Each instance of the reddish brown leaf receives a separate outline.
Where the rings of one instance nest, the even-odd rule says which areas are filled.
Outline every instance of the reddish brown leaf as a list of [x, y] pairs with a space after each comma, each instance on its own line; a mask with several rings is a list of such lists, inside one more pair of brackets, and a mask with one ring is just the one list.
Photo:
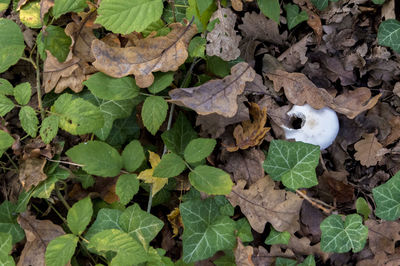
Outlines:
[[354, 146], [355, 150], [357, 151], [354, 156], [356, 160], [360, 161], [361, 164], [368, 167], [376, 165], [382, 158], [378, 153], [379, 150], [383, 147], [378, 141], [376, 138], [374, 133], [370, 133], [372, 134], [365, 134], [363, 135], [363, 139], [357, 142]]

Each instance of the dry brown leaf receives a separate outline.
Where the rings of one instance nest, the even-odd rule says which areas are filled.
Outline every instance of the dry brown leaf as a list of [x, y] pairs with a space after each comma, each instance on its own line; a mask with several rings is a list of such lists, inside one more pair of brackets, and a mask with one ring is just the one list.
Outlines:
[[240, 239], [241, 238], [237, 238], [237, 246], [234, 251], [234, 253], [236, 265], [247, 266], [254, 266], [254, 264], [252, 260], [253, 251], [253, 247], [251, 246], [244, 246]]
[[231, 75], [227, 76], [223, 79], [209, 81], [197, 87], [175, 89], [170, 91], [169, 94], [173, 103], [191, 108], [201, 115], [206, 115], [214, 113], [230, 118], [235, 116], [238, 109], [237, 96], [243, 93], [246, 83], [254, 80], [255, 76], [255, 72], [246, 62], [242, 62], [235, 65], [231, 68]]
[[347, 177], [349, 174], [348, 172], [343, 170], [344, 171], [324, 171], [321, 177], [320, 178], [321, 182], [326, 182], [329, 188], [330, 193], [338, 203], [343, 203], [352, 201], [354, 198], [354, 187], [350, 184], [347, 183]]
[[277, 59], [283, 64], [286, 70], [291, 71], [295, 71], [306, 63], [308, 59], [306, 56], [307, 49], [307, 45], [312, 39], [311, 35], [309, 34], [308, 34], [301, 39], [301, 40], [294, 44], [280, 55]]
[[308, 16], [307, 24], [312, 28], [316, 36], [317, 41], [318, 45], [320, 43], [322, 39], [323, 31], [321, 20], [319, 16], [314, 12], [306, 8], [301, 8], [307, 12]]
[[[61, 226], [55, 224], [49, 220], [38, 220], [27, 212], [25, 212], [20, 214], [17, 220], [21, 227], [24, 229], [27, 241], [22, 252], [19, 260], [17, 266], [25, 266], [29, 265], [36, 266], [45, 266], [45, 254], [46, 248], [49, 242], [53, 239], [57, 237], [65, 234]], [[66, 264], [70, 266], [70, 263]]]
[[173, 237], [175, 237], [177, 236], [179, 232], [179, 228], [183, 228], [183, 223], [182, 218], [180, 214], [180, 211], [178, 207], [176, 207], [171, 213], [167, 215], [167, 218], [171, 225], [173, 230]]
[[40, 5], [40, 17], [42, 22], [43, 20], [45, 15], [50, 9], [50, 8], [54, 6], [54, 0], [41, 0]]
[[399, 266], [400, 264], [400, 247], [397, 254], [389, 255], [387, 254], [383, 251], [378, 252], [372, 259], [367, 259], [357, 262], [356, 266], [382, 266], [380, 265], [389, 266]]
[[37, 185], [42, 181], [47, 179], [47, 175], [43, 172], [44, 167], [46, 163], [46, 159], [42, 158], [26, 158], [28, 159], [22, 161], [20, 165], [19, 178], [20, 181], [25, 190], [26, 191], [30, 190], [31, 187]]
[[321, 250], [320, 245], [319, 243], [314, 245], [311, 245], [311, 241], [306, 237], [299, 238], [292, 234], [290, 238], [289, 243], [287, 246], [288, 247], [297, 254], [305, 255], [309, 255], [312, 254], [317, 255], [322, 258], [323, 261], [326, 262], [330, 256], [331, 254], [325, 252]]
[[381, 251], [383, 251], [389, 254], [395, 254], [395, 248], [396, 242], [400, 240], [400, 223], [397, 221], [384, 221], [380, 223], [374, 220], [367, 220], [365, 223], [369, 229], [368, 233], [369, 235], [368, 240], [369, 238], [369, 247], [375, 255]]
[[282, 251], [279, 245], [272, 245], [272, 246], [269, 253], [264, 247], [260, 246], [258, 248], [254, 248], [254, 250], [252, 260], [253, 261], [255, 266], [263, 266], [276, 265], [274, 264], [276, 257], [281, 257], [295, 259], [295, 255], [291, 249], [287, 249], [284, 251]]
[[378, 151], [383, 147], [378, 141], [376, 138], [374, 133], [370, 133], [372, 134], [365, 134], [363, 135], [363, 139], [355, 143], [354, 147], [357, 152], [354, 155], [355, 159], [359, 161], [362, 165], [367, 166], [367, 167], [376, 165], [382, 158], [383, 157], [378, 155]]
[[267, 222], [271, 223], [274, 228], [279, 231], [288, 231], [292, 233], [298, 231], [300, 227], [299, 222], [299, 213], [303, 199], [291, 192], [283, 190], [274, 190], [275, 183], [269, 176], [265, 176], [249, 187], [249, 189], [245, 189], [246, 181], [240, 179], [227, 197], [230, 202], [234, 207], [238, 205], [240, 206], [241, 210], [247, 218], [252, 228], [257, 232], [262, 233]]
[[220, 20], [215, 25], [213, 30], [207, 34], [207, 40], [206, 51], [207, 55], [212, 56], [217, 56], [221, 58], [226, 61], [230, 61], [235, 59], [240, 56], [240, 49], [238, 48], [241, 36], [236, 34], [235, 28], [236, 20], [237, 16], [228, 8], [220, 8], [214, 12], [210, 19], [211, 22], [216, 19]]
[[103, 72], [108, 75], [117, 78], [123, 77], [131, 74], [135, 75], [136, 83], [139, 87], [144, 88], [148, 87], [153, 83], [154, 79], [152, 72], [160, 71], [164, 72], [171, 71], [176, 71], [180, 65], [184, 63], [188, 56], [187, 48], [191, 39], [197, 32], [197, 27], [193, 24], [186, 26], [179, 23], [174, 23], [169, 25], [171, 31], [168, 35], [152, 38], [149, 37], [135, 42], [135, 46], [123, 48], [111, 47], [99, 40], [93, 40], [91, 48], [94, 56], [96, 60], [93, 64], [98, 70]]
[[243, 5], [242, 0], [233, 0], [231, 1], [232, 5], [232, 8], [236, 11], [242, 11], [243, 9]]
[[261, 110], [257, 103], [251, 103], [249, 112], [252, 119], [250, 120], [243, 121], [241, 125], [237, 125], [234, 130], [233, 134], [235, 138], [236, 142], [236, 146], [226, 147], [226, 149], [230, 152], [236, 151], [240, 149], [244, 150], [258, 145], [262, 142], [264, 138], [266, 133], [268, 132], [270, 128], [264, 127], [266, 123], [267, 117], [267, 111], [265, 107]]

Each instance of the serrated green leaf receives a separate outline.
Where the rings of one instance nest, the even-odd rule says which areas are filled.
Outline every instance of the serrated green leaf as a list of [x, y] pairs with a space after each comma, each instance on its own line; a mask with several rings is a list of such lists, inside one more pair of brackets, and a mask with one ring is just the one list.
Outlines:
[[10, 111], [14, 108], [14, 104], [10, 99], [3, 95], [0, 95], [0, 116], [4, 116]]
[[155, 79], [153, 84], [148, 88], [149, 92], [156, 94], [162, 91], [168, 87], [169, 86], [170, 86], [173, 81], [174, 77], [174, 73], [172, 72], [165, 72], [167, 73], [160, 72], [156, 72], [154, 75]]
[[14, 92], [12, 84], [7, 80], [2, 78], [0, 78], [0, 95], [13, 95]]
[[263, 165], [265, 171], [270, 175], [272, 179], [278, 181], [282, 180], [282, 183], [287, 187], [292, 189], [307, 188], [317, 185], [318, 183], [316, 176], [315, 169], [319, 162], [320, 150], [319, 146], [308, 144], [301, 142], [291, 142], [280, 140], [273, 140], [270, 145], [267, 158]]
[[119, 218], [122, 213], [122, 211], [115, 209], [101, 208], [97, 215], [97, 217], [95, 221], [89, 228], [84, 237], [90, 241], [92, 236], [93, 236], [98, 233], [108, 229], [117, 229], [122, 230], [118, 222]]
[[98, 11], [98, 16], [95, 22], [104, 26], [106, 29], [116, 33], [128, 34], [134, 31], [141, 32], [147, 28], [151, 23], [161, 18], [163, 7], [162, 0], [132, 0], [128, 1], [122, 0], [103, 0], [100, 4]]
[[5, 233], [0, 232], [0, 241], [1, 245], [0, 252], [0, 265], [5, 266], [15, 266], [15, 263], [13, 257], [9, 255], [11, 253], [12, 245], [12, 238], [11, 234]]
[[141, 144], [138, 140], [133, 140], [125, 147], [122, 153], [123, 164], [125, 169], [130, 172], [132, 172], [138, 169], [142, 164], [146, 158], [144, 152], [143, 148]]
[[72, 42], [71, 38], [65, 34], [64, 29], [58, 26], [48, 25], [45, 30], [45, 34], [42, 30], [39, 34], [36, 40], [38, 51], [42, 59], [45, 60], [47, 56], [45, 50], [49, 50], [53, 56], [55, 56], [59, 62], [64, 62], [66, 59], [70, 50], [69, 49]]
[[99, 251], [113, 251], [117, 253], [113, 258], [109, 266], [130, 265], [133, 263], [138, 264], [146, 261], [147, 259], [146, 252], [141, 244], [140, 244], [134, 239], [126, 233], [120, 230], [116, 229], [108, 229], [98, 233], [91, 237], [89, 245], [89, 248], [93, 248]]
[[275, 261], [275, 266], [296, 266], [297, 262], [296, 260], [286, 258], [278, 257], [277, 257]]
[[290, 238], [291, 237], [289, 232], [285, 231], [284, 232], [280, 232], [276, 231], [271, 225], [271, 230], [269, 235], [268, 236], [265, 241], [265, 244], [270, 245], [277, 244], [281, 244], [288, 245]]
[[357, 213], [363, 215], [364, 217], [364, 221], [368, 219], [368, 217], [371, 212], [370, 208], [369, 208], [368, 204], [364, 198], [357, 198], [356, 203], [356, 207]]
[[173, 153], [169, 153], [164, 155], [161, 159], [160, 163], [155, 167], [154, 171], [153, 176], [157, 177], [168, 178], [178, 176], [181, 172], [185, 170], [186, 166], [184, 161], [183, 161], [181, 157]]
[[25, 48], [24, 39], [21, 31], [17, 24], [11, 20], [2, 18], [0, 18], [0, 73], [4, 72], [11, 66], [17, 63], [22, 55]]
[[48, 144], [49, 143], [50, 143], [53, 138], [57, 135], [59, 122], [59, 117], [55, 115], [51, 115], [51, 116], [45, 118], [42, 122], [42, 124], [40, 130], [40, 135], [44, 143]]
[[53, 9], [52, 9], [54, 17], [58, 18], [62, 15], [71, 12], [78, 12], [83, 11], [86, 6], [87, 8], [87, 5], [86, 0], [55, 0], [54, 3]]
[[83, 199], [74, 204], [68, 211], [67, 218], [67, 223], [72, 233], [76, 235], [80, 235], [85, 230], [91, 219], [93, 212], [93, 206], [90, 197], [87, 197]]
[[394, 19], [389, 19], [384, 21], [379, 25], [378, 34], [377, 39], [378, 37], [378, 44], [381, 45], [390, 47], [395, 51], [400, 54], [400, 22]]
[[191, 57], [197, 57], [204, 58], [205, 60], [205, 55], [206, 43], [207, 43], [206, 39], [199, 36], [197, 36], [192, 39], [189, 44], [188, 50]]
[[210, 155], [214, 149], [214, 148], [216, 144], [216, 140], [207, 138], [198, 138], [190, 141], [186, 147], [184, 151], [184, 156], [185, 160], [189, 163], [195, 163], [200, 161]]
[[179, 114], [173, 126], [170, 130], [164, 132], [161, 136], [164, 143], [170, 151], [182, 156], [184, 155], [184, 151], [186, 147], [189, 142], [197, 137], [197, 133], [192, 127], [192, 126], [183, 113], [179, 113]]
[[314, 266], [316, 265], [314, 256], [313, 255], [309, 255], [302, 263], [298, 264], [298, 266]]
[[[170, 2], [168, 2], [168, 4], [166, 8], [164, 8], [164, 11], [162, 17], [168, 24], [177, 21], [175, 22], [180, 22], [185, 18], [186, 14], [186, 9], [189, 5], [187, 0], [175, 0], [174, 3]], [[173, 4], [175, 5], [173, 7], [172, 3]]]
[[23, 230], [17, 222], [17, 217], [18, 213], [16, 212], [17, 206], [14, 204], [8, 201], [4, 201], [0, 206], [0, 232], [7, 233], [11, 234], [12, 238], [12, 244], [14, 244], [22, 240], [25, 236], [25, 234]]
[[322, 232], [321, 239], [321, 249], [326, 252], [331, 252], [342, 253], [350, 251], [357, 252], [361, 251], [364, 247], [368, 236], [368, 228], [362, 224], [362, 217], [357, 214], [351, 214], [346, 217], [344, 223], [340, 215], [331, 215], [325, 219], [320, 225], [321, 231]]
[[229, 174], [220, 169], [204, 165], [196, 167], [189, 175], [189, 179], [191, 184], [198, 190], [206, 193], [212, 195], [226, 195], [230, 193], [233, 185]]
[[120, 202], [124, 205], [125, 205], [131, 201], [134, 195], [138, 192], [139, 188], [139, 181], [136, 174], [125, 174], [120, 176], [119, 176], [118, 180], [116, 184], [116, 194], [118, 195]]
[[6, 11], [10, 3], [10, 0], [0, 0], [0, 12], [4, 11], [5, 9]]
[[71, 234], [62, 235], [57, 237], [50, 241], [46, 249], [45, 256], [45, 261], [47, 266], [63, 266], [67, 264], [71, 259], [75, 251], [78, 241], [78, 237]]
[[123, 164], [122, 159], [117, 150], [112, 147], [108, 144], [104, 142], [98, 141], [88, 141], [90, 142], [81, 143], [73, 147], [66, 152], [67, 156], [69, 156], [73, 162], [83, 165], [82, 169], [87, 172], [87, 173], [104, 177], [113, 177], [119, 174]]
[[23, 5], [19, 12], [19, 16], [22, 23], [31, 28], [40, 28], [42, 27], [42, 23], [40, 17], [40, 4], [38, 0], [34, 1], [29, 1], [27, 4]]
[[27, 105], [31, 97], [31, 86], [29, 82], [25, 82], [18, 85], [14, 88], [14, 96], [16, 100], [20, 105]]
[[394, 176], [385, 183], [377, 187], [372, 190], [374, 199], [376, 203], [377, 207], [374, 213], [380, 218], [386, 220], [397, 220], [400, 216], [400, 172], [397, 172]]
[[278, 0], [257, 0], [258, 5], [262, 13], [269, 18], [275, 21], [275, 22], [279, 24], [280, 23], [279, 19], [280, 15], [280, 5]]
[[38, 128], [39, 121], [33, 108], [29, 106], [24, 106], [20, 109], [19, 116], [20, 121], [22, 127], [27, 134], [32, 137], [36, 137]]
[[151, 96], [146, 98], [143, 105], [142, 110], [142, 116], [143, 124], [152, 135], [155, 135], [159, 128], [162, 124], [166, 118], [167, 113], [168, 109], [168, 105], [166, 101], [162, 97], [158, 96]]
[[322, 10], [326, 8], [328, 6], [329, 0], [311, 0], [312, 3], [317, 9]]
[[245, 217], [236, 221], [236, 225], [237, 235], [243, 243], [244, 242], [250, 242], [254, 240], [251, 230], [251, 227], [247, 219]]
[[9, 134], [2, 130], [0, 130], [0, 156], [10, 147], [11, 147], [14, 142], [14, 140]]
[[289, 30], [290, 30], [302, 22], [308, 20], [308, 16], [306, 12], [304, 10], [300, 12], [299, 8], [297, 5], [288, 3], [290, 4], [285, 5], [284, 8], [286, 10], [288, 26]]
[[134, 79], [129, 76], [121, 78], [114, 78], [107, 75], [101, 72], [99, 72], [92, 75], [88, 80], [83, 82], [84, 85], [87, 86], [93, 95], [101, 99], [118, 101], [130, 99], [138, 96], [140, 89], [136, 84]]
[[182, 238], [183, 244], [183, 258], [184, 262], [188, 263], [197, 261], [211, 257], [216, 252], [220, 250], [225, 250], [232, 249], [236, 244], [234, 233], [236, 227], [235, 222], [228, 217], [229, 216], [220, 215], [218, 206], [212, 197], [204, 200], [190, 200], [180, 204], [180, 211], [184, 226], [184, 230]]

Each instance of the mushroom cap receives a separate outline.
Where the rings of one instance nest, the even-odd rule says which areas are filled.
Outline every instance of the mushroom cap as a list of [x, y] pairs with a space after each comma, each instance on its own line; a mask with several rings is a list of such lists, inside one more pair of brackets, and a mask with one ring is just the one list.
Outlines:
[[319, 145], [321, 150], [326, 148], [330, 146], [333, 142], [338, 134], [339, 128], [339, 123], [338, 118], [336, 112], [331, 109], [327, 107], [318, 110], [313, 108], [310, 105], [306, 104], [302, 106], [294, 105], [291, 110], [287, 114], [291, 117], [297, 117], [302, 119], [302, 125], [300, 129], [296, 129], [290, 128], [283, 126], [285, 133], [286, 139], [292, 139], [310, 144]]

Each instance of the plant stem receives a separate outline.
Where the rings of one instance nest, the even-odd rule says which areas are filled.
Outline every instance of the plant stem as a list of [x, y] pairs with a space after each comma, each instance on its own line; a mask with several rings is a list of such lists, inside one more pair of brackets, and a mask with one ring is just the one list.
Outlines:
[[55, 185], [55, 189], [57, 196], [59, 199], [67, 209], [68, 211], [71, 208], [62, 195], [60, 191], [57, 182]]
[[45, 117], [45, 113], [42, 106], [41, 91], [40, 71], [39, 64], [39, 54], [37, 51], [36, 56], [36, 89], [38, 102], [38, 106], [41, 116], [42, 122]]
[[19, 171], [19, 168], [18, 167], [12, 159], [10, 155], [6, 152], [3, 153], [6, 155], [7, 159], [8, 158], [15, 169], [15, 170]]

